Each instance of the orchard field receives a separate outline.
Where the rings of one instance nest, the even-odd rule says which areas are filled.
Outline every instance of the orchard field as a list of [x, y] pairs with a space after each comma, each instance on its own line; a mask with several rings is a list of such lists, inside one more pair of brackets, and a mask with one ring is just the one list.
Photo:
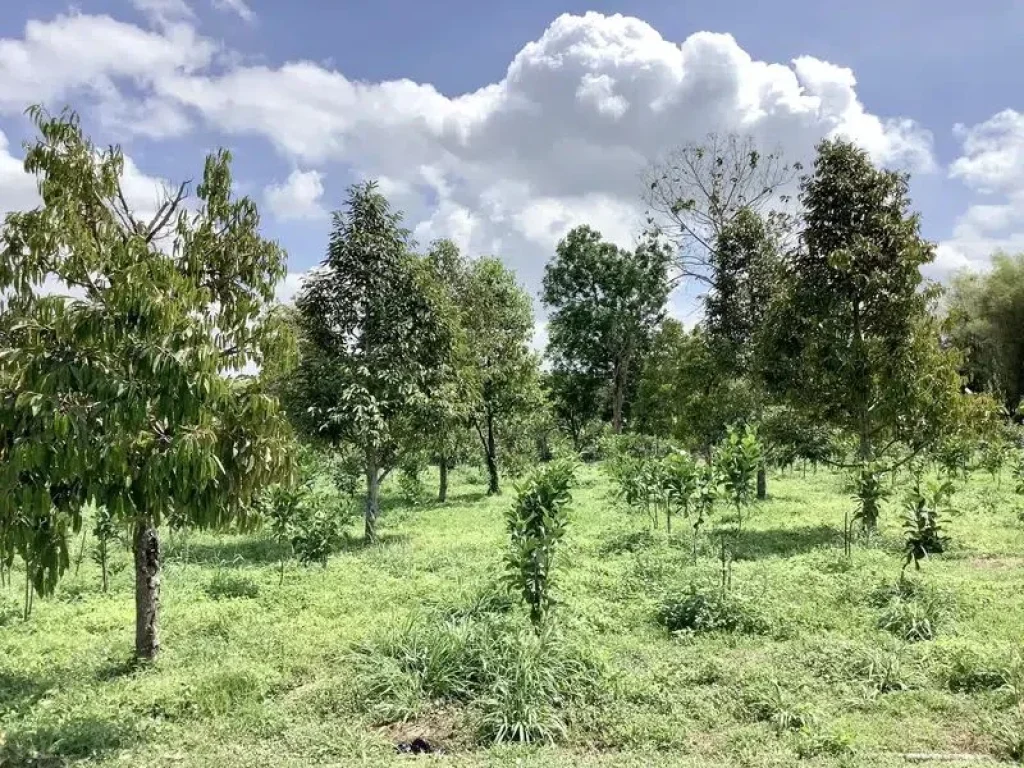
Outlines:
[[[649, 160], [638, 195], [648, 217], [627, 248], [582, 221], [567, 225], [534, 285], [524, 285], [502, 254], [465, 253], [449, 238], [420, 245], [375, 180], [352, 183], [331, 218], [324, 256], [284, 301], [288, 254], [267, 236], [255, 200], [238, 193], [228, 150], [208, 154], [199, 183], [167, 187], [153, 210], [132, 205], [128, 161], [119, 147], [93, 144], [74, 111], [26, 110], [37, 136], [25, 145], [24, 168], [39, 192], [37, 207], [7, 213], [0, 228], [0, 766], [373, 766], [414, 759], [453, 765], [884, 766], [915, 762], [1024, 761], [1024, 255], [993, 254], [989, 272], [960, 272], [942, 284], [927, 278], [937, 247], [922, 236], [906, 173], [881, 166], [854, 141], [832, 134], [789, 161], [751, 136], [712, 134]], [[689, 325], [672, 312], [687, 295], [699, 317]]]
[[[680, 518], [671, 537], [619, 501], [601, 464], [581, 468], [557, 565], [556, 650], [539, 650], [522, 609], [501, 585], [506, 536], [503, 517], [511, 496], [485, 497], [483, 474], [471, 468], [454, 472], [448, 503], [409, 503], [395, 482], [384, 485], [381, 540], [363, 546], [357, 529], [326, 565], [297, 566], [266, 531], [243, 535], [173, 534], [166, 546], [163, 594], [165, 651], [153, 668], [130, 666], [133, 579], [129, 551], [112, 544], [109, 593], [103, 594], [93, 538], [51, 598], [37, 600], [31, 619], [23, 622], [20, 571], [0, 594], [0, 764], [57, 765], [78, 761], [105, 766], [277, 766], [406, 764], [568, 766], [665, 766], [904, 765], [903, 754], [935, 753], [1004, 758], [1021, 747], [1021, 726], [1013, 711], [1024, 692], [1024, 525], [1009, 473], [998, 482], [979, 472], [953, 496], [946, 553], [932, 556], [897, 590], [903, 547], [896, 502], [882, 511], [878, 533], [843, 554], [842, 520], [851, 503], [841, 475], [822, 469], [771, 474], [768, 499], [752, 506], [736, 541], [732, 591], [741, 625], [730, 630], [670, 633], [658, 618], [664, 604], [694, 588], [713, 595], [719, 588], [719, 566], [712, 538], [702, 536], [694, 566], [690, 526]], [[565, 724], [557, 745], [493, 745], [493, 719], [516, 697], [534, 719]], [[419, 737], [447, 754], [416, 758], [396, 753], [396, 745]], [[548, 673], [565, 675], [564, 701], [541, 702]]]

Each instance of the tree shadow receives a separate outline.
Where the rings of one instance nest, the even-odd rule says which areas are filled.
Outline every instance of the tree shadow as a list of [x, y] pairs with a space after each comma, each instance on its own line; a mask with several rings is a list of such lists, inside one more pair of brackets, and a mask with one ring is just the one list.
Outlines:
[[277, 563], [291, 556], [290, 548], [285, 544], [277, 542], [269, 538], [252, 535], [231, 535], [214, 542], [205, 541], [196, 542], [176, 540], [165, 545], [164, 554], [165, 560], [173, 560], [183, 563], [232, 567], [243, 567], [256, 564], [261, 565]]
[[[31, 676], [16, 672], [0, 670], [0, 720], [9, 712], [13, 712], [31, 706], [48, 692], [55, 685], [51, 679]], [[1, 759], [0, 765], [5, 765]]]
[[473, 504], [483, 501], [489, 497], [486, 490], [475, 490], [471, 491], [465, 491], [458, 493], [450, 493], [445, 503], [435, 502], [436, 506], [442, 507], [447, 505], [456, 504]]
[[753, 560], [766, 557], [784, 557], [808, 552], [824, 546], [835, 544], [841, 541], [842, 532], [831, 526], [820, 524], [819, 525], [768, 529], [744, 529], [736, 535], [734, 554], [736, 560]]
[[6, 732], [6, 740], [0, 747], [0, 765], [30, 765], [36, 768], [55, 768], [68, 765], [71, 760], [94, 759], [105, 753], [119, 749], [137, 739], [137, 732], [134, 725], [122, 720], [107, 719], [91, 715], [84, 715], [61, 720], [55, 724], [35, 725], [22, 730], [16, 726]]
[[367, 542], [363, 536], [355, 536], [347, 535], [334, 554], [354, 553], [372, 549], [381, 549], [408, 541], [409, 537], [407, 534], [385, 531], [377, 533], [377, 539], [373, 542]]

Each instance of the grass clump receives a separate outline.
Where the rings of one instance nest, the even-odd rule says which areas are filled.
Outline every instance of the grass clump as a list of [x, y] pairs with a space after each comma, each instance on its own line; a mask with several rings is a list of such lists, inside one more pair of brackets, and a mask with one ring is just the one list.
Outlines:
[[235, 574], [224, 571], [217, 571], [209, 582], [205, 585], [204, 590], [211, 599], [256, 598], [260, 592], [259, 584], [250, 577], [243, 574]]
[[681, 596], [670, 596], [662, 602], [657, 615], [658, 621], [672, 633], [705, 633], [716, 632], [750, 634], [766, 634], [769, 630], [768, 621], [757, 611], [749, 600], [730, 592], [715, 590], [702, 590], [696, 585], [690, 584]]
[[568, 643], [552, 624], [537, 633], [514, 619], [492, 615], [479, 618], [420, 618], [383, 634], [358, 649], [353, 656], [362, 701], [374, 702], [369, 712], [378, 724], [413, 719], [435, 706], [462, 705], [480, 743], [521, 742], [554, 742], [564, 735], [572, 708], [597, 694], [602, 680], [598, 668], [586, 653]]
[[948, 625], [954, 610], [952, 597], [919, 582], [902, 578], [893, 585], [882, 585], [872, 593], [871, 601], [874, 606], [880, 608], [877, 624], [878, 628], [887, 631], [908, 642], [930, 641], [937, 637], [941, 628]]

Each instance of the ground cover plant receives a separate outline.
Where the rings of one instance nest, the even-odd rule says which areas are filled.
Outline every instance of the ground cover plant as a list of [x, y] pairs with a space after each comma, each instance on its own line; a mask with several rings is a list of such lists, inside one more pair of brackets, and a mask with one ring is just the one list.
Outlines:
[[[843, 555], [841, 513], [849, 503], [841, 473], [773, 473], [770, 494], [737, 534], [732, 588], [722, 608], [713, 540], [701, 541], [696, 565], [687, 539], [653, 529], [616, 502], [612, 481], [597, 466], [580, 467], [558, 556], [558, 604], [546, 636], [535, 633], [520, 597], [503, 586], [511, 496], [482, 496], [479, 472], [453, 471], [449, 503], [406, 506], [397, 480], [382, 489], [382, 522], [387, 532], [376, 545], [363, 546], [357, 521], [349, 523], [349, 543], [329, 556], [326, 567], [296, 565], [281, 582], [280, 563], [290, 552], [270, 527], [239, 535], [204, 533], [168, 538], [164, 594], [166, 651], [153, 668], [130, 668], [131, 638], [122, 631], [132, 606], [131, 556], [120, 544], [109, 547], [109, 591], [103, 592], [100, 567], [88, 559], [47, 598], [37, 599], [30, 621], [22, 619], [20, 565], [14, 565], [10, 587], [0, 588], [0, 752], [7, 764], [186, 765], [382, 765], [405, 760], [394, 747], [421, 737], [456, 765], [786, 765], [903, 765], [896, 753], [968, 753], [1009, 759], [1019, 747], [1022, 620], [1024, 616], [1024, 537], [1011, 482], [998, 486], [985, 474], [952, 497], [953, 513], [943, 529], [952, 544], [899, 579], [904, 553], [899, 506], [880, 516], [879, 536]], [[674, 605], [675, 615], [712, 617], [681, 632], [665, 627], [664, 612]], [[678, 609], [696, 594], [705, 596], [696, 612]]]

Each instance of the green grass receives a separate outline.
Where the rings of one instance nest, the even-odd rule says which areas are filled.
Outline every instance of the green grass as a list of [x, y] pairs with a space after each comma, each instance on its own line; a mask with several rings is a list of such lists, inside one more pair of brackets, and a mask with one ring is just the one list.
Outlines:
[[[947, 526], [953, 543], [948, 554], [928, 559], [912, 588], [894, 589], [900, 566], [898, 508], [885, 508], [880, 535], [843, 558], [839, 533], [849, 501], [839, 477], [825, 472], [770, 478], [770, 497], [745, 518], [728, 606], [701, 602], [700, 611], [724, 610], [730, 621], [672, 635], [659, 618], [673, 605], [690, 627], [688, 594], [713, 591], [719, 577], [713, 545], [704, 541], [695, 566], [688, 526], [676, 519], [673, 536], [643, 533], [646, 521], [616, 506], [599, 467], [582, 471], [560, 560], [557, 637], [533, 638], [520, 605], [501, 594], [498, 584], [504, 541], [502, 514], [512, 495], [489, 499], [457, 472], [448, 505], [403, 506], [392, 488], [378, 547], [351, 544], [324, 568], [289, 565], [279, 585], [279, 549], [265, 535], [165, 537], [162, 656], [154, 669], [131, 669], [133, 597], [129, 554], [114, 548], [110, 592], [102, 595], [98, 568], [88, 556], [51, 599], [37, 600], [29, 622], [21, 620], [20, 573], [0, 599], [0, 765], [59, 765], [81, 761], [104, 766], [277, 766], [405, 764], [392, 744], [418, 734], [448, 747], [448, 755], [427, 761], [460, 766], [673, 766], [904, 765], [897, 753], [950, 752], [1009, 757], [1024, 750], [1024, 719], [1017, 709], [1024, 692], [1024, 524], [1008, 481], [999, 488], [980, 472], [955, 499], [959, 512]], [[556, 745], [494, 745], [504, 712], [516, 708]]]

